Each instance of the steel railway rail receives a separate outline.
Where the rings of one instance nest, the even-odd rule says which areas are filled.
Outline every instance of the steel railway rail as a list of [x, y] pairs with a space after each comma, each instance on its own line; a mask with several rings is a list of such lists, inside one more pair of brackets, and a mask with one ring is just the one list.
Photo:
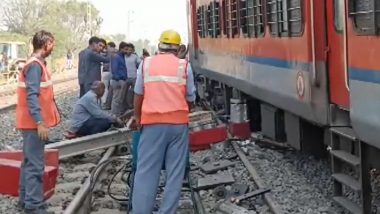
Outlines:
[[[116, 187], [124, 190], [124, 199], [119, 202], [120, 206], [114, 205], [110, 198], [105, 196], [107, 191], [106, 189], [108, 186], [108, 191], [114, 179], [116, 171], [121, 172], [111, 165], [111, 168], [107, 168], [115, 160], [123, 160], [125, 165], [131, 162], [131, 156], [117, 156], [118, 151], [118, 147], [123, 146], [130, 145], [131, 137], [131, 132], [127, 127], [119, 130], [108, 132], [86, 137], [51, 144], [46, 147], [49, 149], [58, 149], [60, 159], [64, 159], [71, 158], [78, 155], [90, 153], [97, 150], [106, 150], [102, 157], [95, 168], [87, 178], [80, 189], [75, 195], [64, 211], [65, 214], [76, 213], [100, 213], [105, 211], [104, 206], [113, 208], [115, 213], [119, 212], [122, 207], [126, 210], [126, 205], [129, 198], [125, 196], [128, 195], [128, 188], [127, 188], [128, 179], [122, 179]], [[237, 156], [254, 181], [256, 188], [257, 195], [263, 194], [266, 202], [272, 213], [277, 214], [282, 213], [278, 206], [270, 196], [270, 192], [265, 191], [266, 187], [264, 186], [261, 178], [257, 175], [256, 171], [236, 142], [232, 138], [228, 142], [235, 151]], [[206, 213], [204, 206], [203, 198], [199, 195], [199, 190], [195, 190], [193, 197], [188, 196], [183, 200], [185, 203], [191, 200], [191, 204], [197, 208], [192, 212], [185, 209], [182, 213], [198, 213], [202, 214]], [[225, 213], [229, 213], [225, 210], [235, 209], [228, 206], [222, 207], [218, 212]], [[244, 200], [253, 196], [248, 194], [236, 198]], [[195, 179], [197, 174], [196, 169], [190, 172], [190, 176]], [[230, 198], [226, 198], [225, 201], [229, 203]], [[109, 205], [102, 205], [103, 202]], [[259, 191], [264, 190], [264, 193]]]
[[[118, 172], [125, 172], [115, 168], [121, 164], [114, 166], [112, 161], [117, 159], [124, 161], [124, 165], [131, 162], [131, 157], [127, 155], [131, 148], [125, 149], [130, 144], [132, 137], [132, 132], [127, 128], [117, 130], [79, 138], [71, 140], [67, 140], [47, 145], [45, 149], [57, 149], [59, 152], [59, 158], [62, 162], [60, 167], [61, 177], [71, 178], [80, 175], [81, 182], [77, 184], [77, 187], [72, 188], [65, 185], [68, 181], [63, 179], [59, 184], [55, 195], [48, 202], [55, 204], [56, 212], [68, 214], [73, 213], [102, 213], [105, 207], [111, 207], [112, 213], [125, 212], [125, 201], [128, 191], [127, 187], [128, 179], [121, 177], [120, 181], [115, 187], [124, 191], [124, 201], [116, 202], [111, 196], [106, 196], [107, 188], [109, 194], [111, 185]], [[236, 155], [249, 173], [255, 183], [256, 191], [259, 191], [258, 195], [263, 194], [267, 204], [273, 214], [282, 213], [276, 204], [271, 198], [269, 193], [260, 193], [261, 190], [266, 189], [254, 168], [245, 155], [232, 138], [228, 142], [236, 153]], [[201, 197], [200, 190], [195, 190], [192, 195], [185, 193], [183, 203], [185, 204], [183, 213], [196, 213], [203, 214], [208, 213], [205, 209], [204, 198]], [[96, 158], [91, 160], [92, 167], [81, 167], [81, 165], [86, 165], [86, 157], [78, 158], [78, 156], [90, 154], [97, 151]], [[199, 178], [198, 169], [191, 169], [190, 175], [193, 181]], [[240, 200], [245, 200], [253, 195], [241, 195], [237, 197]], [[224, 207], [219, 210], [220, 213], [225, 213], [231, 207]], [[84, 169], [72, 170], [73, 166], [77, 166]], [[198, 185], [189, 181], [190, 187]], [[229, 203], [231, 198], [225, 198], [224, 201]], [[74, 165], [66, 162], [68, 161], [74, 160]], [[75, 160], [80, 160], [80, 164], [76, 164]], [[120, 157], [120, 151], [124, 152]]]

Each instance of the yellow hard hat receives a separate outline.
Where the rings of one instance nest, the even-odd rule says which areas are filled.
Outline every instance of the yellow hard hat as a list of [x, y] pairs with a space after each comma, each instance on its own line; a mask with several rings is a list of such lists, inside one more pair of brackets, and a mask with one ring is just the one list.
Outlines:
[[168, 44], [179, 45], [181, 44], [181, 38], [179, 33], [173, 30], [167, 30], [163, 32], [162, 33], [159, 40], [162, 43]]

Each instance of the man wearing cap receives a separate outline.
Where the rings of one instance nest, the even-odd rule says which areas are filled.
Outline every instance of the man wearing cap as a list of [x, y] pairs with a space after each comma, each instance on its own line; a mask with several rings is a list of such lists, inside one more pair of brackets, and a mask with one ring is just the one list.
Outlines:
[[78, 100], [74, 108], [72, 117], [70, 122], [71, 122], [70, 132], [80, 136], [84, 136], [98, 133], [106, 131], [110, 128], [112, 124], [122, 125], [122, 121], [114, 115], [108, 113], [101, 108], [101, 98], [103, 95], [105, 90], [105, 86], [103, 82], [99, 81], [94, 81], [91, 86], [91, 90]]
[[141, 127], [141, 136], [138, 147], [138, 155], [137, 167], [134, 182], [134, 191], [132, 201], [133, 214], [149, 214], [153, 211], [160, 174], [163, 165], [165, 166], [166, 176], [166, 183], [164, 196], [160, 209], [158, 213], [167, 214], [175, 214], [178, 206], [184, 176], [189, 153], [188, 148], [189, 144], [188, 121], [189, 107], [196, 97], [195, 94], [194, 79], [191, 67], [186, 59], [181, 59], [177, 57], [181, 41], [180, 35], [171, 29], [161, 34], [158, 54], [151, 57], [146, 57], [139, 67], [134, 91], [135, 93], [134, 101], [136, 126]]

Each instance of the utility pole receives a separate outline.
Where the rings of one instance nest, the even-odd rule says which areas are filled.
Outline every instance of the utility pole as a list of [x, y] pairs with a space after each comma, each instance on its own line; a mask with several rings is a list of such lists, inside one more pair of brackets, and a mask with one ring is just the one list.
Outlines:
[[132, 40], [130, 39], [131, 23], [133, 23], [133, 21], [131, 17], [134, 13], [134, 11], [128, 10], [127, 15], [127, 40]]
[[87, 31], [90, 37], [91, 37], [93, 33], [92, 30], [92, 13], [90, 0], [88, 0], [87, 3]]

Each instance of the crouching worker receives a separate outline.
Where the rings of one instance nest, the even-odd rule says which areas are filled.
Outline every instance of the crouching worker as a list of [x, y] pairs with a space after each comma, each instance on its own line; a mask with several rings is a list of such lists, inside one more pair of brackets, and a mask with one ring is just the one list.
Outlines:
[[103, 82], [99, 81], [95, 81], [91, 86], [91, 90], [78, 100], [74, 108], [72, 117], [71, 121], [70, 133], [79, 136], [84, 136], [99, 133], [106, 131], [113, 125], [120, 127], [123, 123], [120, 119], [113, 115], [101, 109], [101, 99], [105, 91], [105, 86]]

